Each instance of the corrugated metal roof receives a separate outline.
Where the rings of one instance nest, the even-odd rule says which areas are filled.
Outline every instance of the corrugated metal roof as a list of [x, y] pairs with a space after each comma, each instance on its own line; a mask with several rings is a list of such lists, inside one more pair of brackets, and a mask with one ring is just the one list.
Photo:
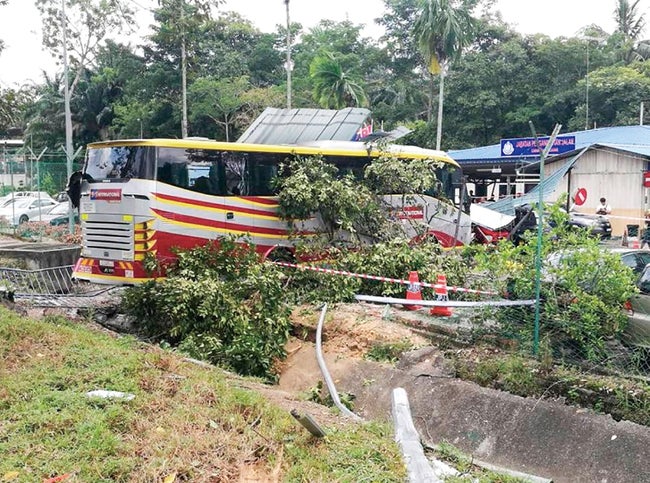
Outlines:
[[645, 156], [650, 156], [650, 144], [643, 146], [644, 145], [621, 144], [598, 143], [598, 146], [602, 146], [615, 149], [619, 149], [628, 152]]
[[[623, 126], [600, 128], [591, 130], [566, 133], [561, 135], [575, 136], [576, 144], [576, 151], [596, 144], [613, 148], [645, 155], [650, 155], [650, 126], [634, 125], [636, 126]], [[534, 158], [501, 158], [501, 144], [492, 145], [462, 150], [452, 150], [447, 153], [462, 165], [466, 165], [495, 162], [500, 164], [529, 163], [537, 160]]]
[[243, 143], [266, 144], [297, 144], [311, 141], [326, 140], [351, 141], [359, 129], [370, 115], [370, 110], [361, 108], [348, 108], [340, 110], [312, 109], [290, 109], [267, 108], [249, 127], [236, 142]]
[[489, 204], [485, 204], [486, 207], [503, 214], [515, 215], [515, 207], [524, 205], [537, 203], [539, 200], [539, 191], [542, 190], [543, 199], [553, 193], [560, 181], [568, 171], [588, 148], [585, 148], [577, 154], [568, 159], [564, 165], [545, 179], [542, 184], [539, 184], [527, 193], [519, 197], [502, 199]]

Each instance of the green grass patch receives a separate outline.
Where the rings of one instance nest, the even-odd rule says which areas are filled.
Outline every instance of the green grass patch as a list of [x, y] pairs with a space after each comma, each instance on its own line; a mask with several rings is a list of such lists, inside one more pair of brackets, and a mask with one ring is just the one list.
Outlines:
[[[174, 481], [237, 481], [240, 477], [277, 478], [284, 481], [404, 481], [405, 473], [402, 460], [389, 428], [378, 424], [324, 426], [329, 436], [321, 440], [315, 439], [297, 423], [287, 410], [273, 404], [258, 392], [241, 387], [248, 380], [234, 379], [220, 370], [203, 368], [186, 362], [178, 355], [141, 343], [132, 337], [117, 337], [59, 318], [34, 321], [0, 308], [0, 475], [17, 476], [15, 481], [39, 482], [48, 477], [70, 474], [73, 481]], [[84, 393], [97, 389], [121, 391], [136, 395], [132, 401], [87, 398]]]
[[478, 347], [464, 351], [448, 351], [445, 356], [452, 359], [457, 378], [474, 382], [482, 386], [501, 390], [524, 397], [546, 397], [551, 398], [564, 397], [569, 404], [590, 409], [600, 413], [610, 414], [615, 420], [626, 420], [650, 427], [650, 385], [646, 381], [614, 376], [599, 375], [583, 372], [569, 366], [550, 365], [543, 358], [539, 360], [511, 354], [487, 352]]
[[379, 362], [383, 362], [396, 363], [399, 359], [402, 353], [406, 352], [413, 349], [413, 344], [407, 340], [402, 341], [381, 343], [381, 342], [373, 344], [366, 354], [367, 359]]

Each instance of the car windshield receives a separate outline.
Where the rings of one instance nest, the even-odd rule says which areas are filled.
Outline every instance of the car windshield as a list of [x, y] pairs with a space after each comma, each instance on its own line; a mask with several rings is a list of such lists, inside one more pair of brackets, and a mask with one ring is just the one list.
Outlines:
[[66, 201], [65, 203], [61, 203], [55, 206], [49, 212], [50, 215], [65, 215], [69, 214], [70, 209], [69, 205]]
[[29, 206], [29, 205], [36, 200], [32, 199], [18, 198], [12, 202], [6, 203], [2, 206], [2, 210], [6, 211], [10, 211], [14, 209], [23, 209]]

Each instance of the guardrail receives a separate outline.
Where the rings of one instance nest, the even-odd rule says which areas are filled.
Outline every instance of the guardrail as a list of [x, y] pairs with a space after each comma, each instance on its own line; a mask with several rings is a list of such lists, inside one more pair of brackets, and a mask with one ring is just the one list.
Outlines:
[[72, 265], [30, 270], [0, 267], [0, 285], [4, 285], [8, 289], [12, 291], [15, 295], [56, 295], [73, 294], [78, 295], [97, 291], [97, 287], [92, 284], [78, 283], [72, 279]]

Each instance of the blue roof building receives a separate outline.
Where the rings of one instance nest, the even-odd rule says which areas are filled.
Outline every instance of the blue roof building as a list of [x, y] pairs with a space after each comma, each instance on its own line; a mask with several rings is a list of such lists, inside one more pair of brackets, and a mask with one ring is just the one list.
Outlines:
[[[563, 153], [563, 157], [574, 154], [586, 148], [597, 145], [623, 150], [650, 157], [650, 126], [638, 125], [636, 126], [624, 126], [601, 128], [584, 131], [578, 131], [564, 134], [561, 136], [575, 136], [575, 148], [574, 152]], [[481, 168], [492, 169], [501, 168], [501, 173], [515, 174], [515, 169], [537, 163], [540, 157], [503, 157], [501, 151], [501, 144], [492, 145], [468, 149], [447, 151], [449, 155], [461, 165], [466, 175], [472, 175], [482, 172], [496, 174], [489, 171], [482, 171]], [[494, 179], [494, 176], [487, 176], [488, 179]]]
[[[460, 164], [468, 181], [476, 186], [476, 195], [486, 196], [488, 185], [499, 186], [498, 197], [503, 199], [487, 206], [503, 213], [513, 214], [515, 206], [538, 201], [541, 190], [545, 201], [552, 202], [566, 195], [568, 208], [578, 188], [589, 194], [575, 210], [592, 214], [600, 197], [605, 197], [613, 208], [611, 219], [614, 235], [622, 235], [629, 224], [643, 225], [646, 213], [650, 213], [650, 126], [638, 125], [601, 128], [564, 134], [558, 137], [570, 139], [564, 152], [549, 155], [545, 161], [544, 184], [536, 187], [538, 180], [529, 176], [539, 177], [539, 155], [523, 149], [521, 156], [513, 146], [532, 144], [531, 139], [514, 140], [506, 147], [507, 139], [499, 144], [449, 152], [450, 156]], [[525, 193], [515, 193], [514, 188], [525, 184]]]

